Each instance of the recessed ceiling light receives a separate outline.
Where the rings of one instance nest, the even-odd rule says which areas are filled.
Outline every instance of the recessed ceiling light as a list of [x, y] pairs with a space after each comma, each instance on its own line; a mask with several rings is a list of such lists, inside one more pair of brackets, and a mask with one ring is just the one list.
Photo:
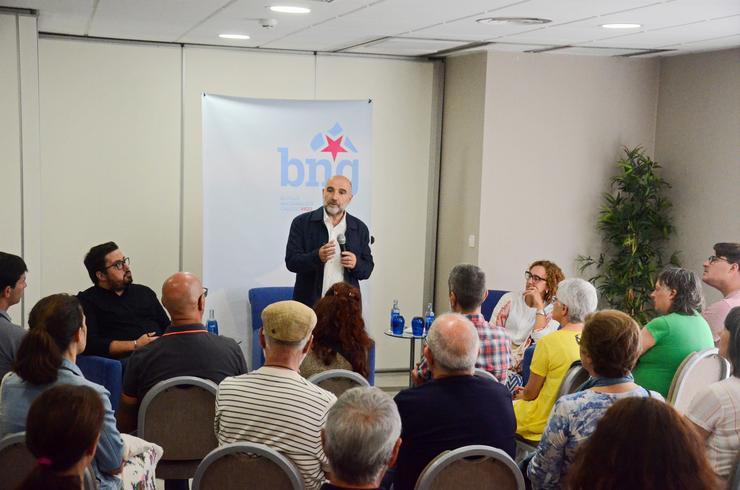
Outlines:
[[605, 24], [601, 25], [602, 28], [613, 29], [631, 29], [640, 28], [642, 24], [630, 23], [613, 23], [611, 24]]
[[552, 22], [550, 19], [527, 17], [489, 17], [485, 18], [477, 19], [476, 22], [484, 24], [502, 25], [507, 24], [530, 25], [544, 24]]
[[219, 34], [219, 37], [225, 39], [242, 40], [246, 40], [250, 39], [250, 36], [246, 35], [238, 34]]
[[274, 12], [294, 14], [306, 14], [311, 12], [311, 9], [305, 7], [291, 6], [270, 6], [270, 10]]

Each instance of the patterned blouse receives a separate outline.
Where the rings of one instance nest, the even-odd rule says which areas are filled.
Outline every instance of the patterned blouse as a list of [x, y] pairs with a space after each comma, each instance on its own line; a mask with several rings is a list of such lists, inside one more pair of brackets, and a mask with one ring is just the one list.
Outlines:
[[650, 396], [663, 400], [660, 394], [639, 387], [631, 391], [620, 393], [604, 393], [591, 390], [586, 390], [561, 397], [555, 404], [535, 454], [528, 467], [527, 474], [534, 489], [561, 489], [561, 481], [572, 463], [579, 444], [593, 433], [598, 422], [609, 407], [618, 400], [632, 396], [643, 397]]

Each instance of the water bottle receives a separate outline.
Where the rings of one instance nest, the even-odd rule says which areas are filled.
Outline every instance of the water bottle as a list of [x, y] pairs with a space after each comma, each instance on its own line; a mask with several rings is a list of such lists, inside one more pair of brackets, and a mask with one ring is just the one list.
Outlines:
[[398, 304], [398, 300], [394, 299], [390, 314], [390, 326], [391, 330], [393, 329], [394, 319], [395, 318], [400, 315], [400, 310]]
[[428, 303], [425, 314], [425, 332], [428, 333], [431, 326], [435, 319], [435, 316], [432, 307], [432, 303]]
[[219, 335], [217, 319], [216, 321], [214, 310], [210, 308], [206, 326], [208, 332], [217, 335]]

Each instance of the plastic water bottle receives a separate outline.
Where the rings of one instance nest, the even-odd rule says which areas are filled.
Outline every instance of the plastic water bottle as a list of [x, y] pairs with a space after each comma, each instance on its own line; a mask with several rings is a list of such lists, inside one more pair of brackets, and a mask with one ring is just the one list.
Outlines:
[[428, 303], [425, 314], [425, 333], [428, 333], [431, 326], [435, 319], [435, 316], [432, 307], [432, 303]]
[[214, 310], [210, 308], [206, 326], [208, 332], [217, 335], [219, 335], [217, 319], [216, 321]]
[[393, 328], [394, 318], [395, 318], [400, 315], [400, 310], [398, 304], [398, 300], [394, 299], [390, 314], [390, 325], [391, 331]]

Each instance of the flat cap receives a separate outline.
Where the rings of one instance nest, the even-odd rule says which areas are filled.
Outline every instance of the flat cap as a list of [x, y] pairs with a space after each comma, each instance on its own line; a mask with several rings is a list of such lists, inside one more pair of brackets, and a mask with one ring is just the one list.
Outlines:
[[317, 322], [317, 318], [315, 313], [312, 309], [305, 305], [296, 301], [289, 300], [274, 303], [263, 309], [261, 316], [263, 323], [263, 331], [265, 335], [276, 340], [287, 342], [297, 342], [303, 340], [311, 333]]

